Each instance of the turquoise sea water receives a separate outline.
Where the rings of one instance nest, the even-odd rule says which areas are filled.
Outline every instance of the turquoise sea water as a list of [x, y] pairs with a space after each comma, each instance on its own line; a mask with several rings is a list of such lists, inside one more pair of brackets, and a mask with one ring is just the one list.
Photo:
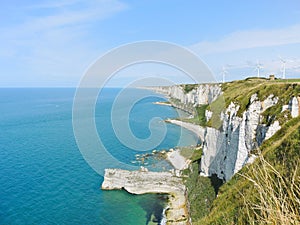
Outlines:
[[[142, 195], [138, 196], [129, 194], [124, 191], [100, 191], [100, 186], [103, 180], [102, 176], [96, 173], [84, 160], [78, 148], [73, 134], [72, 121], [72, 105], [75, 89], [57, 89], [53, 88], [13, 89], [0, 89], [0, 224], [79, 224], [140, 225], [147, 224], [152, 214], [161, 214], [163, 199], [160, 195]], [[96, 109], [96, 123], [100, 124], [97, 128], [105, 145], [115, 157], [122, 162], [129, 163], [134, 159], [134, 155], [138, 153], [127, 148], [115, 137], [109, 119], [112, 103], [119, 89], [105, 89], [99, 99]], [[130, 125], [134, 133], [142, 139], [149, 135], [148, 122], [154, 116], [165, 118], [178, 116], [175, 110], [170, 107], [152, 104], [152, 102], [161, 100], [160, 96], [152, 96], [138, 102], [131, 112], [130, 119]], [[164, 149], [176, 146], [180, 133], [180, 128], [167, 123], [168, 132], [164, 140], [156, 149]], [[191, 132], [184, 130], [182, 145], [196, 143], [197, 139]], [[146, 90], [136, 90], [136, 95]], [[123, 114], [120, 110], [120, 119]]]

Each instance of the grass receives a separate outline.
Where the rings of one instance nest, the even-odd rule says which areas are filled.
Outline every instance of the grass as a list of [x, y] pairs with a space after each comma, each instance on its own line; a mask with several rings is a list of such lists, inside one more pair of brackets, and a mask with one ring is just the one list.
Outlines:
[[171, 104], [171, 102], [169, 101], [161, 101], [158, 103], [165, 104]]
[[208, 214], [210, 210], [210, 208], [216, 196], [215, 193], [214, 189], [209, 178], [207, 177], [203, 177], [199, 176], [198, 163], [195, 162], [191, 164], [191, 168], [186, 172], [188, 176], [185, 181], [185, 184], [187, 188], [188, 194], [188, 198], [190, 205], [189, 210], [192, 221], [196, 221]]
[[185, 93], [188, 93], [194, 89], [197, 85], [198, 84], [186, 84], [182, 85], [182, 86]]
[[[290, 117], [284, 113], [281, 113], [282, 105], [287, 105], [289, 102], [292, 96], [298, 96], [300, 92], [300, 79], [287, 79], [283, 80], [279, 79], [273, 81], [263, 78], [248, 78], [244, 80], [235, 81], [222, 84], [222, 89], [223, 95], [219, 96], [216, 100], [209, 105], [203, 105], [195, 107], [189, 104], [183, 104], [177, 99], [170, 99], [171, 102], [184, 110], [189, 112], [194, 115], [194, 118], [183, 118], [181, 120], [203, 126], [208, 126], [220, 129], [222, 125], [221, 117], [221, 112], [225, 110], [229, 105], [232, 102], [240, 106], [237, 114], [240, 118], [249, 105], [251, 96], [256, 93], [259, 100], [263, 101], [272, 94], [275, 96], [279, 97], [279, 102], [270, 109], [263, 113], [263, 123], [268, 124], [275, 120], [279, 120], [280, 124], [284, 124]], [[181, 86], [186, 94], [195, 88], [198, 84], [185, 84]], [[213, 112], [212, 117], [209, 121], [206, 121], [205, 110], [209, 110]]]
[[217, 129], [220, 129], [222, 125], [221, 114], [221, 113], [225, 108], [225, 103], [223, 95], [221, 95], [213, 102], [209, 105], [208, 110], [211, 110], [209, 111], [213, 112], [211, 119], [207, 122], [207, 126], [213, 127]]
[[283, 83], [289, 83], [290, 82], [291, 83], [296, 82], [300, 82], [300, 79], [277, 79], [272, 82], [283, 82], [281, 83], [285, 82]]
[[[297, 96], [300, 92], [300, 85], [296, 83], [282, 82], [276, 82], [261, 78], [248, 78], [248, 79], [239, 81], [235, 81], [222, 84], [223, 95], [219, 96], [216, 100], [209, 105], [203, 105], [195, 108], [196, 112], [194, 118], [186, 118], [182, 120], [203, 126], [208, 126], [220, 129], [222, 125], [221, 117], [221, 112], [225, 110], [229, 105], [232, 102], [240, 106], [237, 115], [241, 117], [243, 113], [249, 105], [251, 96], [256, 93], [259, 100], [262, 101], [264, 100], [272, 94], [275, 96], [279, 97], [279, 102], [274, 106], [270, 109], [264, 112], [264, 117], [265, 123], [269, 123], [268, 118], [281, 120], [280, 121], [282, 125], [286, 121], [284, 112], [281, 114], [282, 105], [287, 105], [289, 101], [292, 96]], [[210, 121], [206, 121], [205, 110], [209, 110], [213, 112], [212, 117]], [[186, 90], [192, 90], [196, 85], [185, 85]]]
[[187, 159], [189, 159], [193, 162], [198, 161], [201, 157], [203, 152], [201, 148], [199, 147], [197, 148], [193, 147], [184, 147], [180, 149], [180, 154]]
[[[261, 123], [269, 125], [278, 120], [282, 128], [271, 138], [263, 143], [260, 148], [252, 152], [259, 155], [258, 159], [252, 164], [246, 166], [228, 182], [220, 187], [214, 188], [216, 185], [211, 178], [204, 177], [200, 177], [198, 173], [198, 163], [202, 153], [191, 149], [184, 149], [181, 154], [189, 157], [194, 160], [190, 169], [183, 172], [186, 176], [185, 181], [188, 191], [188, 197], [190, 204], [190, 213], [193, 224], [199, 224], [203, 225], [210, 224], [281, 224], [300, 224], [300, 175], [300, 117], [292, 119], [288, 111], [281, 112], [283, 105], [287, 105], [293, 96], [299, 96], [300, 90], [300, 79], [270, 81], [266, 79], [250, 78], [242, 81], [236, 81], [222, 84], [223, 95], [209, 105], [202, 106], [196, 109], [197, 117], [188, 121], [191, 122], [220, 129], [222, 124], [220, 116], [222, 111], [232, 102], [240, 106], [237, 116], [242, 116], [243, 112], [248, 108], [251, 96], [256, 93], [259, 100], [262, 101], [272, 94], [280, 98], [278, 103], [262, 113], [262, 119]], [[206, 109], [212, 111], [213, 115], [210, 121], [206, 121], [205, 114]], [[184, 86], [185, 92], [191, 91], [195, 86]], [[218, 191], [218, 197], [215, 196]]]
[[[300, 164], [300, 117], [292, 119], [288, 111], [281, 112], [283, 105], [287, 105], [293, 96], [299, 96], [300, 90], [299, 79], [270, 81], [266, 79], [249, 78], [243, 81], [237, 81], [226, 83], [222, 85], [223, 95], [206, 108], [197, 109], [198, 121], [204, 125], [220, 129], [222, 122], [220, 116], [221, 112], [232, 102], [240, 106], [237, 116], [242, 116], [243, 112], [248, 108], [251, 96], [256, 93], [259, 100], [262, 101], [272, 94], [280, 98], [278, 103], [265, 111], [262, 115], [262, 119], [261, 123], [269, 125], [278, 120], [282, 128], [271, 138], [263, 143], [260, 148], [252, 151], [260, 156], [253, 164], [246, 166], [228, 182], [220, 187], [217, 199], [213, 183], [211, 178], [199, 177], [197, 164], [199, 157], [194, 162], [189, 170], [183, 172], [188, 176], [185, 181], [188, 188], [188, 197], [190, 204], [190, 212], [193, 224], [242, 224], [300, 224], [300, 172], [299, 168]], [[205, 109], [212, 111], [213, 115], [210, 121], [199, 120], [199, 118], [205, 119]], [[194, 153], [190, 150], [185, 150], [182, 154], [192, 155]]]
[[232, 102], [239, 105], [240, 107], [238, 112], [238, 116], [242, 117], [242, 113], [246, 110], [249, 105], [251, 96], [256, 93], [259, 100], [262, 101], [272, 94], [275, 96], [279, 97], [279, 102], [274, 106], [272, 110], [264, 113], [265, 116], [280, 115], [282, 105], [287, 105], [291, 97], [299, 95], [300, 91], [300, 86], [298, 83], [294, 83], [300, 79], [290, 80], [294, 82], [283, 82], [271, 81], [264, 79], [254, 78], [250, 78], [245, 80], [239, 81], [235, 81], [223, 84], [222, 87], [223, 95], [225, 103], [225, 109]]
[[253, 184], [255, 188], [253, 196], [256, 196], [250, 200], [244, 196], [249, 222], [251, 224], [276, 224], [280, 225], [293, 224], [300, 224], [300, 208], [299, 210], [300, 202], [300, 189], [299, 182], [300, 184], [299, 175], [298, 164], [295, 164], [293, 169], [290, 171], [291, 175], [286, 177], [285, 174], [280, 172], [273, 166], [261, 155], [259, 158], [259, 163], [255, 164], [251, 169], [252, 171], [251, 175], [246, 175], [245, 178]]
[[207, 123], [206, 119], [205, 112], [208, 107], [208, 105], [202, 105], [197, 107], [196, 108], [198, 118], [197, 116], [197, 118], [199, 122], [198, 124], [202, 126], [206, 126], [206, 121]]
[[196, 112], [193, 118], [178, 118], [182, 121], [191, 123], [196, 124], [202, 126], [206, 126], [207, 124], [205, 113], [205, 112], [208, 107], [208, 105], [202, 105], [194, 108]]
[[300, 173], [299, 167], [300, 161], [300, 117], [288, 121], [280, 131], [262, 145], [260, 149], [261, 153], [259, 158], [252, 164], [246, 166], [228, 182], [220, 188], [218, 196], [213, 202], [211, 206], [210, 211], [207, 215], [193, 222], [193, 224], [254, 224], [300, 224], [300, 192], [299, 194], [300, 181], [299, 177]]
[[189, 168], [183, 171], [184, 179], [185, 184], [187, 188], [187, 195], [189, 203], [189, 213], [191, 217], [192, 221], [196, 221], [206, 216], [210, 211], [213, 202], [216, 197], [218, 189], [223, 183], [215, 176], [209, 177], [205, 177], [199, 176], [199, 165], [200, 159], [202, 155], [202, 150], [200, 147], [196, 148], [192, 147], [185, 147], [180, 150], [180, 154], [184, 157], [191, 160], [192, 162]]

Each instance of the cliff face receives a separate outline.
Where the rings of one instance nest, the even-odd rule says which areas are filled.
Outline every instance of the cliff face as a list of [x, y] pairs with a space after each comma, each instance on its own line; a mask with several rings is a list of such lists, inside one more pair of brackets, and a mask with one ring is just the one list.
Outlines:
[[222, 92], [221, 88], [219, 84], [199, 84], [194, 87], [191, 91], [187, 92], [185, 91], [184, 86], [180, 85], [169, 86], [155, 87], [155, 91], [163, 94], [168, 96], [173, 99], [175, 99], [178, 101], [172, 101], [173, 106], [188, 112], [192, 114], [195, 114], [195, 106], [209, 104], [215, 100]]
[[[247, 105], [242, 113], [239, 112], [241, 106], [233, 101], [218, 115], [222, 122], [221, 127], [217, 129], [213, 127], [204, 127], [204, 134], [198, 135], [201, 137], [203, 146], [203, 154], [200, 167], [201, 175], [208, 176], [215, 174], [221, 179], [228, 180], [236, 173], [247, 163], [253, 161], [255, 156], [251, 155], [251, 151], [261, 145], [263, 141], [273, 136], [281, 127], [277, 119], [269, 120], [271, 119], [264, 120], [264, 112], [279, 103], [280, 98], [272, 94], [268, 95], [265, 99], [260, 100], [256, 92], [251, 95]], [[186, 94], [182, 86], [160, 87], [158, 91], [178, 100], [182, 104], [192, 105], [194, 107], [206, 104], [210, 104], [223, 94], [220, 84], [207, 84], [194, 87], [195, 88]], [[288, 105], [281, 105], [282, 112], [287, 111], [292, 118], [299, 116], [299, 98], [291, 96]], [[205, 114], [206, 120], [210, 120], [214, 112], [206, 110]]]
[[[295, 190], [300, 186], [299, 172], [300, 173], [299, 167], [294, 165], [299, 165], [300, 159], [299, 144], [300, 146], [300, 116], [285, 123], [281, 123], [282, 128], [268, 140], [261, 145], [261, 154], [253, 164], [247, 166], [247, 169], [239, 172], [240, 174], [236, 176], [230, 181], [226, 183], [220, 188], [218, 196], [213, 202], [208, 213], [202, 217], [192, 217], [193, 224], [199, 224], [203, 225], [214, 224], [243, 224], [247, 223], [256, 224], [261, 221], [265, 224], [300, 224], [300, 218], [299, 195], [295, 194]], [[271, 202], [276, 202], [276, 204], [266, 204], [267, 201]], [[288, 205], [288, 207], [278, 207], [278, 205]], [[284, 185], [285, 190], [278, 194]], [[269, 213], [265, 214], [266, 211], [275, 213], [271, 215]], [[275, 107], [268, 109], [272, 111]], [[285, 218], [283, 222], [281, 218]], [[287, 111], [284, 113], [291, 113]], [[268, 112], [267, 110], [264, 115]]]
[[231, 102], [224, 112], [221, 113], [221, 117], [223, 122], [221, 129], [217, 129], [210, 127], [206, 127], [206, 134], [203, 141], [203, 156], [201, 160], [201, 174], [205, 176], [209, 176], [216, 173], [218, 177], [222, 179], [228, 180], [248, 162], [252, 160], [251, 155], [251, 150], [260, 145], [264, 140], [269, 138], [277, 131], [281, 128], [278, 121], [276, 121], [267, 126], [261, 123], [262, 119], [262, 112], [278, 103], [278, 98], [272, 95], [263, 101], [259, 101], [256, 94], [251, 96], [251, 98], [247, 110], [242, 113], [242, 116], [238, 116], [238, 111], [240, 106]]
[[177, 99], [182, 103], [186, 104], [190, 104], [194, 106], [199, 105], [209, 104], [215, 100], [220, 95], [222, 91], [220, 85], [218, 84], [199, 84], [193, 89], [187, 93], [185, 92], [184, 87], [180, 85], [168, 86], [164, 86], [155, 88], [156, 91], [162, 93], [171, 97]]

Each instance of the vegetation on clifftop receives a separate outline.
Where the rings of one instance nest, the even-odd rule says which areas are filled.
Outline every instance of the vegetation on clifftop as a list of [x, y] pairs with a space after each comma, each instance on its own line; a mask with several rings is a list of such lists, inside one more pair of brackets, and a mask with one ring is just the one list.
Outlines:
[[[218, 129], [222, 127], [221, 112], [225, 110], [232, 101], [235, 105], [239, 105], [238, 116], [242, 117], [243, 112], [248, 108], [250, 101], [252, 95], [257, 94], [258, 100], [263, 101], [271, 95], [279, 98], [278, 103], [265, 111], [263, 114], [262, 123], [269, 125], [276, 120], [278, 120], [280, 124], [283, 124], [291, 118], [289, 113], [285, 112], [282, 112], [282, 105], [288, 105], [292, 96], [299, 96], [300, 90], [300, 84], [295, 82], [299, 80], [290, 80], [294, 82], [272, 81], [262, 78], [249, 78], [249, 79], [230, 82], [222, 84], [222, 89], [223, 95], [219, 96], [216, 100], [209, 105], [196, 106], [197, 115], [193, 118], [183, 119], [184, 121], [189, 122], [203, 126], [209, 126]], [[205, 110], [208, 110], [212, 112], [212, 118], [208, 121], [206, 121]]]
[[282, 105], [288, 105], [290, 98], [294, 96], [298, 96], [300, 92], [300, 85], [297, 83], [283, 82], [279, 82], [256, 78], [251, 78], [253, 79], [248, 79], [244, 80], [229, 82], [222, 85], [223, 96], [225, 103], [225, 107], [228, 107], [231, 102], [232, 102], [240, 106], [238, 113], [240, 117], [245, 110], [249, 104], [251, 96], [256, 93], [259, 100], [261, 101], [265, 100], [268, 96], [272, 95], [279, 97], [279, 101], [277, 105], [272, 109], [273, 115], [275, 111], [278, 114], [281, 109]]
[[[254, 163], [245, 167], [228, 182], [221, 187], [218, 194], [218, 197], [214, 200], [208, 213], [204, 217], [200, 209], [195, 208], [190, 211], [200, 211], [196, 216], [192, 214], [193, 224], [273, 224], [300, 224], [300, 172], [299, 168], [300, 164], [300, 118], [295, 118], [286, 123], [280, 131], [262, 145], [260, 149], [261, 155]], [[192, 202], [191, 208], [199, 206]]]
[[191, 91], [196, 87], [197, 87], [197, 84], [186, 84], [182, 85], [182, 86], [185, 93], [189, 93]]

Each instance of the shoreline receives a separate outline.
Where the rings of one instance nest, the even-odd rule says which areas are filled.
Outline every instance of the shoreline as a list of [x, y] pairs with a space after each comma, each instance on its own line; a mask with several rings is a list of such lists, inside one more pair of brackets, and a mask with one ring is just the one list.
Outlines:
[[202, 127], [202, 126], [186, 122], [180, 120], [172, 119], [166, 119], [165, 121], [169, 123], [171, 123], [175, 125], [180, 126], [190, 131], [191, 131], [199, 137], [202, 142], [204, 140], [205, 132], [205, 128]]
[[[191, 162], [191, 161], [180, 154], [180, 149], [166, 152], [166, 160], [172, 165], [174, 169], [168, 172], [151, 172], [147, 169], [141, 166], [141, 169], [137, 171], [131, 171], [119, 169], [105, 169], [104, 181], [101, 186], [101, 190], [124, 190], [131, 194], [168, 194], [168, 201], [166, 206], [163, 210], [163, 224], [174, 225], [189, 225], [191, 224], [189, 212], [189, 206], [187, 195], [187, 190], [181, 175], [181, 171], [188, 168]], [[184, 128], [194, 133], [201, 141], [204, 139], [205, 129], [198, 125], [174, 119], [167, 119], [165, 121]], [[179, 108], [168, 102], [153, 102], [153, 104]]]
[[172, 107], [174, 106], [170, 103], [166, 102], [161, 102], [157, 101], [159, 102], [153, 102], [153, 104], [160, 105], [168, 106], [172, 106]]

